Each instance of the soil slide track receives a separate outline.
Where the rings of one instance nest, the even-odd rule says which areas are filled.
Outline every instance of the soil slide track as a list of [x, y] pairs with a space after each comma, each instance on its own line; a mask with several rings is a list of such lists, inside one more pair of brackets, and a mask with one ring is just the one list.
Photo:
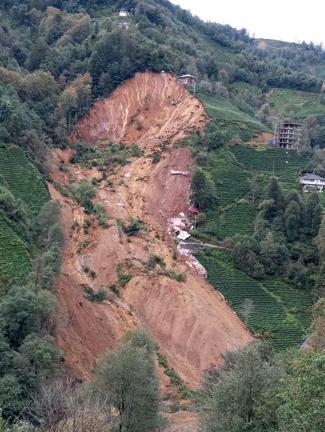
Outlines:
[[[190, 273], [182, 257], [175, 258], [176, 248], [168, 234], [167, 221], [189, 207], [190, 177], [170, 175], [171, 170], [190, 171], [193, 163], [189, 148], [174, 148], [173, 143], [191, 131], [201, 128], [208, 120], [201, 104], [170, 76], [166, 74], [143, 73], [136, 76], [121, 86], [108, 98], [97, 103], [90, 112], [77, 125], [74, 137], [78, 136], [94, 145], [103, 139], [111, 141], [135, 142], [144, 149], [144, 156], [132, 160], [126, 165], [118, 168], [113, 175], [108, 174], [115, 187], [109, 187], [104, 181], [97, 189], [97, 200], [101, 202], [110, 216], [109, 228], [103, 228], [94, 222], [86, 235], [83, 230], [84, 212], [71, 199], [64, 197], [51, 187], [52, 198], [60, 199], [63, 209], [63, 218], [67, 238], [64, 252], [62, 273], [58, 283], [58, 295], [62, 317], [58, 321], [57, 339], [68, 363], [81, 378], [89, 378], [94, 360], [108, 349], [113, 349], [124, 332], [140, 323], [149, 329], [169, 363], [190, 387], [198, 387], [202, 371], [220, 364], [226, 351], [235, 350], [250, 342], [253, 338], [244, 325], [223, 299], [221, 295], [204, 280]], [[116, 266], [126, 260], [132, 265], [127, 269], [133, 276], [130, 282], [122, 289], [120, 298], [114, 297], [100, 304], [92, 303], [85, 299], [81, 284], [87, 284], [96, 290], [100, 287], [108, 287], [117, 281]], [[90, 179], [99, 174], [97, 168], [87, 169], [68, 163], [71, 150], [53, 152], [52, 178], [65, 184], [83, 177]], [[187, 273], [186, 281], [179, 282], [148, 269], [144, 264], [152, 254], [159, 255], [170, 269], [177, 273]], [[119, 232], [116, 219], [127, 220], [132, 217], [144, 220], [145, 228], [137, 236], [129, 237]], [[170, 145], [162, 152], [160, 162], [154, 166], [148, 154], [168, 141]], [[141, 111], [143, 126], [140, 132], [129, 121], [133, 114]], [[85, 265], [98, 275], [93, 279], [83, 271]], [[63, 172], [58, 168], [63, 159], [69, 168], [69, 172]], [[80, 251], [80, 245], [86, 239], [92, 243]], [[182, 110], [174, 100], [181, 100]], [[71, 228], [75, 221], [79, 224], [76, 229]]]
[[208, 118], [201, 103], [182, 86], [177, 83], [176, 79], [168, 74], [148, 72], [144, 73], [138, 73], [115, 90], [110, 97], [96, 102], [91, 110], [80, 120], [71, 136], [74, 139], [80, 139], [88, 143], [98, 143], [102, 141], [114, 141], [132, 143], [137, 143], [142, 148], [151, 148], [155, 145], [165, 143], [171, 140], [181, 139], [193, 131], [204, 126]]

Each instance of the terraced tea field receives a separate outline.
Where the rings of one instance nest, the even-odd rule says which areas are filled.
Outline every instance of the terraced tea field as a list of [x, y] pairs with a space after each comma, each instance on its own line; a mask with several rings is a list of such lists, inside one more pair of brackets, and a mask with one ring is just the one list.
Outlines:
[[198, 228], [197, 235], [203, 238], [213, 240], [213, 237], [222, 238], [238, 234], [251, 234], [256, 214], [256, 208], [250, 195], [251, 187], [251, 182], [258, 174], [258, 181], [262, 189], [267, 185], [269, 178], [273, 175], [277, 176], [284, 190], [288, 191], [298, 186], [298, 180], [301, 170], [307, 166], [308, 162], [307, 157], [298, 154], [294, 151], [264, 147], [257, 148], [240, 145], [234, 145], [219, 149], [211, 155], [207, 164], [203, 168], [215, 182], [219, 201], [218, 206], [207, 212], [207, 222]]
[[255, 333], [269, 335], [275, 348], [280, 349], [298, 345], [302, 343], [306, 335], [309, 324], [310, 309], [312, 304], [312, 298], [305, 292], [298, 292], [281, 281], [269, 280], [261, 282], [255, 280], [244, 273], [237, 270], [233, 265], [231, 259], [225, 252], [214, 250], [210, 250], [200, 254], [200, 261], [204, 265], [208, 272], [209, 281], [223, 294], [231, 306], [242, 319], [244, 319], [243, 306], [245, 299], [252, 299], [254, 308], [247, 322], [248, 327]]
[[[25, 202], [28, 210], [35, 215], [49, 198], [49, 193], [46, 185], [37, 169], [30, 161], [26, 155], [20, 148], [13, 146], [7, 146], [0, 143], [0, 183], [7, 187], [11, 191], [15, 197], [19, 198]], [[0, 211], [0, 275], [13, 280], [17, 280], [30, 270], [31, 266], [29, 252], [29, 247], [19, 236], [9, 224]]]
[[231, 147], [231, 151], [242, 169], [248, 170], [252, 173], [264, 174], [266, 178], [274, 175], [278, 177], [285, 191], [297, 187], [299, 175], [302, 169], [306, 167], [309, 159], [303, 155], [298, 155], [296, 151], [292, 150], [286, 150], [275, 148], [262, 147], [258, 149], [251, 147], [239, 145], [235, 145]]
[[30, 161], [24, 152], [19, 148], [15, 146], [0, 145], [0, 183], [4, 184], [13, 194], [15, 196], [23, 200], [27, 204], [27, 208], [31, 210], [33, 213], [37, 213], [41, 207], [49, 198], [48, 190], [40, 174], [35, 167]]
[[200, 230], [200, 235], [208, 239], [214, 236], [220, 239], [227, 237], [233, 236], [235, 231], [245, 235], [249, 235], [253, 233], [254, 227], [254, 222], [256, 211], [254, 204], [246, 199], [242, 199], [217, 212], [207, 212], [207, 217], [208, 221]]
[[305, 117], [309, 115], [325, 114], [325, 105], [321, 104], [319, 94], [315, 93], [286, 89], [274, 89], [270, 91], [267, 99], [271, 107], [271, 113], [277, 116], [284, 116], [287, 118]]
[[30, 270], [30, 260], [28, 250], [25, 244], [5, 221], [5, 220], [0, 213], [0, 277], [3, 276], [10, 279], [17, 279]]
[[248, 140], [259, 132], [268, 131], [269, 129], [255, 118], [235, 107], [230, 100], [222, 97], [215, 97], [200, 93], [197, 95], [204, 105], [205, 109], [208, 114], [220, 128], [226, 130], [234, 135], [238, 135], [244, 141]]

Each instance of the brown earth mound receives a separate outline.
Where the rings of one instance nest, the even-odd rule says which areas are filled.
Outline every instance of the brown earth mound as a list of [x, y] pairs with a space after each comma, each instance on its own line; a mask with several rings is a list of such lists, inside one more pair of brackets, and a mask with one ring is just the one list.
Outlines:
[[[171, 170], [190, 171], [193, 163], [189, 149], [185, 148], [174, 149], [172, 143], [192, 130], [201, 128], [207, 121], [202, 105], [170, 76], [165, 74], [141, 73], [117, 89], [111, 97], [97, 103], [89, 114], [78, 124], [75, 134], [92, 143], [104, 137], [106, 141], [121, 139], [125, 142], [137, 142], [145, 151], [144, 156], [132, 159], [127, 165], [117, 168], [114, 173], [107, 172], [109, 178], [97, 187], [97, 200], [103, 204], [109, 216], [109, 224], [107, 228], [100, 227], [93, 216], [85, 216], [84, 211], [70, 198], [64, 197], [51, 187], [52, 197], [60, 200], [63, 208], [62, 214], [67, 238], [64, 252], [62, 273], [58, 283], [58, 295], [61, 313], [57, 328], [57, 339], [68, 363], [80, 377], [88, 378], [95, 359], [108, 349], [113, 349], [123, 332], [141, 323], [149, 329], [169, 363], [190, 387], [198, 386], [202, 371], [221, 364], [224, 352], [242, 347], [253, 339], [243, 324], [218, 293], [206, 281], [191, 274], [182, 258], [177, 256], [175, 244], [167, 232], [167, 220], [181, 212], [186, 212], [189, 204], [190, 176], [171, 175]], [[95, 168], [87, 169], [69, 163], [70, 150], [53, 152], [52, 178], [66, 185], [70, 182], [84, 178], [100, 177], [101, 173]], [[129, 237], [121, 231], [118, 219], [126, 222], [131, 218], [140, 218], [145, 226], [137, 236]], [[107, 290], [109, 298], [99, 305], [85, 299], [85, 285], [97, 290], [101, 287]], [[130, 273], [132, 278], [121, 291], [119, 298], [108, 287], [120, 283], [121, 274]], [[170, 148], [161, 153], [161, 161], [154, 165], [150, 156], [152, 150], [170, 140]], [[159, 265], [154, 268], [147, 263], [154, 255], [159, 256], [164, 262], [170, 276], [163, 275], [163, 270]], [[130, 120], [136, 112], [140, 112], [144, 128], [138, 131]], [[173, 274], [186, 273], [186, 280], [182, 282], [173, 279]], [[91, 227], [85, 231], [83, 226], [85, 218], [92, 219]], [[65, 162], [69, 172], [59, 170], [59, 164]], [[178, 97], [183, 98], [177, 104], [172, 103]]]
[[137, 143], [143, 148], [149, 147], [153, 148], [155, 145], [165, 143], [172, 139], [174, 140], [183, 138], [194, 130], [199, 129], [207, 122], [207, 116], [201, 103], [182, 86], [178, 84], [175, 78], [168, 74], [148, 73], [139, 73], [116, 89], [109, 98], [96, 102], [92, 109], [79, 122], [72, 135], [72, 139], [80, 139], [88, 143], [114, 141], [130, 143]]
[[271, 132], [260, 132], [259, 134], [247, 142], [247, 144], [250, 144], [255, 146], [262, 145], [268, 145], [269, 141], [274, 139], [274, 134]]

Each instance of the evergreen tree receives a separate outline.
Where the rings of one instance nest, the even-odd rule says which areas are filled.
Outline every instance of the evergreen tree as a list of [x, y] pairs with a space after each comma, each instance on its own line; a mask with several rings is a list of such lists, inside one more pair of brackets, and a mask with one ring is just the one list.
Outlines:
[[247, 237], [243, 237], [236, 243], [233, 249], [232, 254], [236, 267], [241, 270], [256, 278], [262, 278], [265, 276], [265, 272], [264, 268], [259, 259], [259, 253], [260, 249], [256, 241], [252, 238]]
[[325, 216], [323, 216], [321, 222], [320, 226], [319, 231], [316, 238], [316, 242], [322, 262], [325, 262]]
[[42, 291], [37, 293], [25, 287], [14, 287], [9, 291], [7, 295], [2, 298], [0, 305], [0, 327], [7, 338], [11, 346], [15, 348], [19, 347], [27, 335], [33, 332], [39, 331], [45, 323], [47, 319], [54, 310], [54, 301], [50, 294]]
[[206, 209], [210, 208], [217, 203], [217, 199], [216, 188], [215, 184], [212, 179], [211, 179], [198, 167], [194, 172], [192, 178], [192, 199], [194, 203], [200, 207], [200, 209]]
[[279, 183], [277, 178], [273, 176], [273, 177], [270, 178], [267, 188], [267, 199], [272, 200], [273, 200], [275, 207], [274, 213], [273, 217], [277, 216], [281, 216], [283, 214], [285, 203], [285, 198], [281, 187]]
[[314, 192], [309, 195], [307, 200], [306, 207], [306, 233], [313, 237], [317, 235], [319, 230], [322, 214], [322, 209], [319, 198], [318, 194]]
[[268, 232], [265, 237], [260, 243], [260, 259], [265, 269], [265, 272], [270, 275], [277, 274], [281, 274], [286, 265], [287, 260], [289, 255], [288, 251], [285, 245], [275, 239], [273, 232]]
[[299, 206], [296, 201], [291, 201], [288, 205], [285, 212], [286, 233], [289, 242], [293, 242], [299, 238], [300, 228], [301, 217], [300, 210]]

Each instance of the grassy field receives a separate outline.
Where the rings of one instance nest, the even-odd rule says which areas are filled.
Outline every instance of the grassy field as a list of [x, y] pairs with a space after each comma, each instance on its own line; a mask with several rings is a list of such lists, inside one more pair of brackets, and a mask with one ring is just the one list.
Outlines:
[[286, 89], [272, 89], [267, 98], [271, 108], [271, 113], [276, 116], [293, 117], [305, 117], [309, 115], [325, 114], [325, 105], [320, 104], [320, 98], [319, 94]]
[[253, 310], [247, 322], [248, 327], [254, 332], [269, 337], [275, 348], [280, 349], [291, 347], [302, 343], [307, 334], [308, 327], [310, 323], [310, 311], [312, 304], [312, 297], [305, 292], [294, 289], [287, 285], [282, 281], [271, 279], [261, 282], [253, 279], [244, 273], [237, 270], [234, 266], [231, 259], [225, 252], [214, 250], [209, 250], [201, 253], [199, 259], [208, 271], [209, 281], [223, 294], [231, 306], [243, 320], [243, 306], [245, 299], [251, 299], [254, 305]]
[[213, 121], [222, 129], [226, 130], [234, 136], [236, 135], [245, 142], [259, 133], [259, 132], [268, 131], [268, 128], [253, 117], [240, 110], [232, 104], [230, 100], [220, 97], [207, 96], [206, 94], [199, 94], [198, 96], [204, 105], [206, 111]]
[[37, 213], [41, 207], [49, 198], [49, 193], [46, 185], [37, 169], [30, 161], [24, 152], [19, 148], [15, 146], [10, 146], [0, 145], [0, 183], [4, 184], [13, 194], [14, 196], [23, 200], [32, 213]]

